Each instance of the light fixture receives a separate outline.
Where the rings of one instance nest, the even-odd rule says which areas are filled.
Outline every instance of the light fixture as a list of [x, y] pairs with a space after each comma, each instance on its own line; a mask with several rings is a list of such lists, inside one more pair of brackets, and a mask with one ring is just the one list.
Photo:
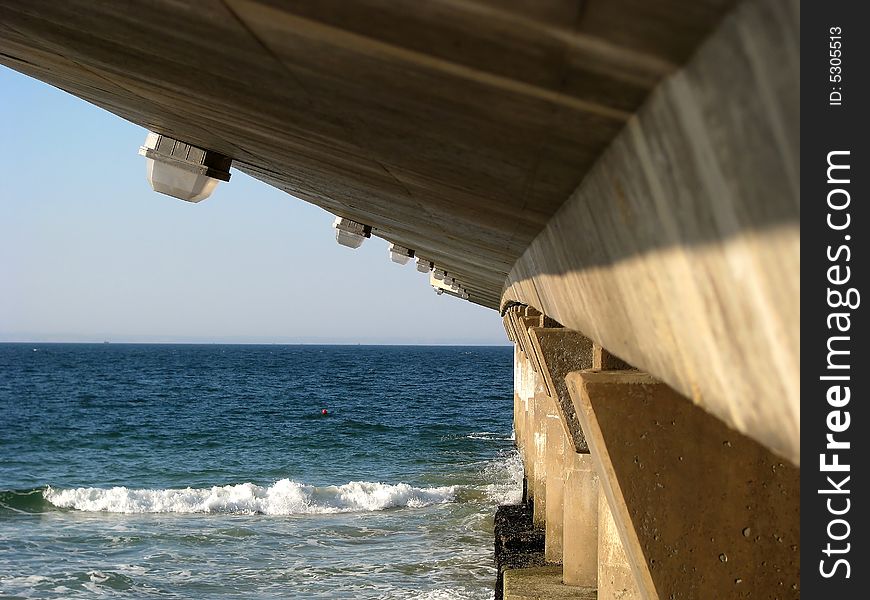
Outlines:
[[216, 152], [202, 149], [161, 134], [149, 132], [146, 137], [144, 145], [140, 147], [139, 154], [146, 158], [147, 178], [153, 190], [165, 194], [190, 202], [196, 203], [210, 196], [220, 181], [229, 181], [232, 159]]
[[359, 248], [365, 239], [371, 236], [371, 227], [343, 217], [337, 217], [332, 225], [335, 230], [336, 241], [341, 245], [354, 249]]
[[433, 269], [434, 265], [431, 261], [417, 256], [416, 265], [416, 270], [422, 273], [427, 273]]
[[439, 295], [446, 293], [450, 295], [464, 299], [468, 299], [468, 295], [467, 293], [454, 278], [445, 276], [440, 279], [436, 278], [437, 269], [429, 274], [429, 281], [430, 285], [436, 292]]
[[389, 256], [392, 261], [401, 265], [405, 265], [413, 258], [415, 254], [414, 250], [398, 245], [394, 243], [390, 243], [389, 248]]
[[446, 276], [446, 272], [442, 269], [439, 269], [435, 268], [432, 272], [432, 277], [437, 280], [444, 280]]

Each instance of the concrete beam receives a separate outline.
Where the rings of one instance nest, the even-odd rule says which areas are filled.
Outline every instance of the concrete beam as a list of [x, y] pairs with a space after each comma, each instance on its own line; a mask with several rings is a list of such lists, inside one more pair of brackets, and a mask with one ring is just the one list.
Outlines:
[[501, 286], [512, 264], [581, 180], [599, 154], [661, 79], [680, 67], [735, 0], [711, 0], [684, 11], [685, 0], [659, 0], [654, 6], [633, 0], [517, 2], [431, 0], [424, 4], [371, 0], [323, 1], [225, 0], [221, 2], [93, 2], [89, 0], [0, 0], [0, 63], [38, 78], [144, 127], [232, 157], [236, 168], [331, 212], [373, 226], [375, 235], [415, 250], [459, 278], [473, 302], [498, 309]]
[[799, 121], [800, 13], [798, 0], [747, 0], [726, 18], [683, 69], [664, 82], [609, 147], [576, 190], [512, 267], [502, 295], [503, 305], [516, 302], [535, 306], [567, 327], [581, 332], [634, 366], [651, 373], [733, 427], [798, 465], [800, 461], [800, 268]]
[[730, 428], [666, 385], [644, 373], [587, 371], [568, 374], [567, 382], [625, 552], [643, 598], [685, 600], [710, 597], [747, 598], [793, 597], [799, 595], [799, 471], [762, 445]]

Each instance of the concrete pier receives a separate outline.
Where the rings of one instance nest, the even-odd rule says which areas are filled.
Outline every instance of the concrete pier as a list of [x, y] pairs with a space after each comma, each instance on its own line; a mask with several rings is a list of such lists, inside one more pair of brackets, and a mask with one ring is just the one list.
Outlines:
[[[528, 318], [523, 307], [512, 307], [503, 318], [512, 322], [517, 344], [515, 372], [520, 375], [524, 402], [516, 402], [517, 443], [530, 476], [532, 526], [543, 534], [543, 556], [547, 569], [503, 570], [505, 598], [581, 597], [593, 588], [601, 600], [725, 598], [799, 598], [799, 471], [767, 448], [732, 429], [662, 382], [632, 367], [578, 333], [559, 327], [539, 327], [540, 318]], [[570, 412], [563, 409], [563, 400], [571, 404]], [[562, 588], [552, 588], [557, 578]]]
[[[798, 598], [800, 419], [800, 3], [796, 0], [539, 1], [435, 0], [424, 3], [228, 0], [203, 7], [174, 2], [151, 2], [138, 10], [84, 0], [0, 0], [0, 63], [66, 90], [151, 130], [231, 159], [236, 168], [422, 256], [461, 285], [463, 298], [499, 312], [514, 349], [514, 430], [525, 471], [524, 506], [501, 510], [497, 524], [498, 589], [519, 598], [588, 597], [593, 587], [599, 599]], [[510, 558], [517, 540], [538, 544], [527, 560]]]

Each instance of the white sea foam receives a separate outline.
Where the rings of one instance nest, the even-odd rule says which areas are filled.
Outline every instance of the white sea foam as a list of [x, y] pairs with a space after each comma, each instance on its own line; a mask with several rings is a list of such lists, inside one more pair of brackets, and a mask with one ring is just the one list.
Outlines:
[[[413, 600], [468, 600], [480, 598], [482, 590], [448, 589], [436, 589], [424, 592], [421, 592], [417, 595], [413, 596]], [[493, 598], [494, 594], [490, 593], [488, 598]]]
[[520, 502], [522, 498], [522, 492], [524, 471], [521, 457], [518, 451], [514, 450], [501, 459], [490, 464], [484, 471], [486, 478], [495, 482], [485, 486], [485, 493], [490, 500], [499, 504], [515, 504]]
[[482, 431], [484, 432], [474, 432], [466, 435], [465, 439], [482, 440], [505, 441], [509, 441], [514, 438], [511, 436], [507, 436], [503, 433], [501, 433]]
[[230, 513], [280, 515], [374, 511], [402, 507], [416, 508], [453, 501], [456, 495], [456, 486], [417, 488], [404, 483], [394, 485], [368, 482], [352, 482], [339, 486], [317, 487], [283, 479], [268, 487], [247, 483], [206, 488], [164, 489], [130, 489], [125, 487], [57, 489], [49, 487], [43, 492], [45, 499], [55, 506], [93, 512], [101, 511], [117, 513]]
[[14, 585], [31, 586], [51, 580], [48, 577], [39, 575], [29, 575], [27, 576], [0, 576], [0, 584], [12, 586]]

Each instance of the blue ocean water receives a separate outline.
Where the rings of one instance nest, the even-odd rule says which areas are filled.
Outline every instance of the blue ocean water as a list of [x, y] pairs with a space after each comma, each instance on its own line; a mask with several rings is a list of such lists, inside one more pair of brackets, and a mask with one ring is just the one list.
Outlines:
[[0, 344], [0, 596], [52, 598], [108, 596], [182, 598], [490, 598], [495, 575], [492, 560], [492, 518], [496, 504], [518, 499], [520, 470], [511, 438], [512, 396], [512, 355], [509, 347], [441, 347], [53, 344]]

